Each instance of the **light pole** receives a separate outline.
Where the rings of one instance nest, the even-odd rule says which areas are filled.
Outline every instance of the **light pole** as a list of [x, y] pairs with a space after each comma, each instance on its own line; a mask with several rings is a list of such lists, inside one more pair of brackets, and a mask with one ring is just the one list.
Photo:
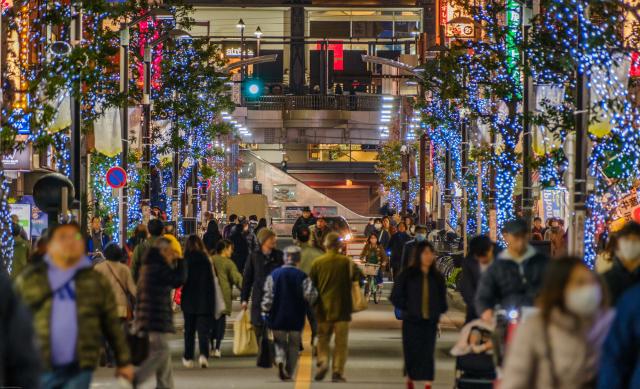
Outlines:
[[146, 172], [146, 176], [143, 197], [143, 204], [150, 205], [150, 180], [151, 136], [151, 65], [152, 49], [158, 45], [170, 39], [177, 40], [191, 37], [188, 32], [178, 29], [173, 29], [154, 40], [146, 44], [144, 49], [143, 88], [143, 108], [144, 122], [142, 138], [143, 150], [142, 167]]
[[[256, 55], [254, 56], [259, 57], [260, 55], [260, 48], [261, 38], [263, 34], [263, 33], [260, 27], [258, 26], [255, 31], [254, 34], [256, 38]], [[254, 74], [255, 76], [259, 76], [257, 69], [258, 70], [259, 69], [257, 64], [255, 65], [254, 66]]]
[[[246, 25], [243, 20], [244, 19], [240, 19], [237, 24], [236, 27], [241, 30], [240, 31], [241, 38], [240, 51], [240, 61], [242, 62], [244, 59], [244, 48], [245, 44], [244, 39], [244, 33]], [[246, 69], [244, 65], [242, 65], [241, 68], [241, 82], [244, 81]]]
[[[122, 143], [121, 166], [126, 172], [128, 169], [128, 153], [129, 149], [128, 134], [129, 133], [128, 110], [129, 78], [129, 56], [130, 28], [149, 18], [157, 20], [173, 20], [174, 16], [164, 8], [154, 8], [128, 22], [121, 23], [119, 32], [120, 40], [120, 91], [124, 98], [121, 109], [121, 131]], [[124, 243], [127, 237], [128, 217], [127, 204], [128, 206], [128, 192], [126, 184], [120, 191], [120, 242]]]

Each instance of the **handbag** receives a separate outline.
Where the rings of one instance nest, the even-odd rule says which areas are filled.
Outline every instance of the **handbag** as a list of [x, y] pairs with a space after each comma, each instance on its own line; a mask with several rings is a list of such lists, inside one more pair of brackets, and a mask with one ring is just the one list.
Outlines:
[[129, 321], [133, 318], [133, 314], [135, 307], [135, 296], [126, 288], [124, 286], [111, 267], [107, 261], [106, 265], [116, 281], [124, 293], [127, 301], [127, 311], [126, 320]]
[[225, 310], [227, 310], [226, 304], [223, 293], [216, 270], [214, 265], [212, 263], [212, 269], [213, 275], [215, 299], [214, 316], [216, 320], [220, 318]]
[[265, 324], [263, 327], [260, 346], [258, 355], [257, 360], [257, 366], [263, 368], [271, 368], [274, 363], [274, 348], [272, 340], [270, 339], [271, 333]]
[[364, 296], [361, 289], [359, 280], [353, 281], [353, 265], [351, 265], [350, 278], [352, 283], [351, 288], [352, 310], [353, 313], [364, 311], [368, 308], [368, 300]]
[[256, 335], [250, 322], [249, 314], [247, 310], [242, 310], [237, 317], [233, 325], [234, 330], [233, 347], [233, 354], [239, 356], [252, 355], [256, 355], [258, 351], [258, 347], [256, 337]]
[[141, 365], [147, 358], [149, 354], [150, 344], [148, 333], [140, 329], [134, 319], [134, 321], [125, 326], [126, 339], [128, 344], [131, 357], [131, 362], [136, 366]]

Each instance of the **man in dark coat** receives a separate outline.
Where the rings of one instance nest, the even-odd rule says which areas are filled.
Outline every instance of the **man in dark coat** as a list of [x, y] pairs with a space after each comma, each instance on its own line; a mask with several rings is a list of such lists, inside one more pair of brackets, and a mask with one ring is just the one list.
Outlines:
[[169, 346], [169, 334], [174, 333], [171, 291], [184, 283], [186, 278], [186, 268], [183, 260], [172, 246], [171, 241], [162, 237], [156, 240], [144, 257], [137, 289], [136, 322], [142, 330], [147, 331], [149, 336], [149, 355], [136, 371], [135, 378], [136, 385], [140, 385], [154, 374], [157, 378], [157, 388], [173, 388], [173, 383], [171, 360], [171, 354]]
[[303, 226], [310, 227], [316, 224], [316, 218], [313, 216], [309, 207], [304, 207], [301, 215], [295, 222], [292, 229], [292, 237], [294, 241], [297, 239], [297, 233], [299, 228]]
[[234, 224], [234, 226], [231, 230], [230, 234], [229, 239], [233, 244], [234, 247], [232, 255], [232, 259], [239, 271], [243, 270], [247, 261], [251, 254], [251, 248], [244, 232], [241, 224]]
[[474, 303], [476, 292], [481, 275], [488, 267], [493, 259], [493, 243], [488, 236], [481, 235], [471, 239], [469, 243], [469, 255], [463, 260], [461, 276], [459, 283], [460, 292], [466, 304], [466, 323], [478, 318], [475, 308]]
[[608, 288], [612, 306], [616, 304], [620, 296], [627, 290], [636, 285], [640, 282], [640, 224], [633, 222], [629, 222], [616, 235], [618, 241], [611, 269], [604, 273], [603, 277]]
[[414, 256], [414, 251], [415, 247], [418, 243], [427, 239], [427, 227], [423, 225], [417, 225], [415, 228], [415, 235], [414, 239], [410, 240], [405, 243], [402, 251], [401, 260], [401, 270], [405, 269], [409, 266], [411, 261]]
[[261, 303], [263, 299], [264, 287], [267, 278], [275, 269], [279, 268], [284, 264], [282, 251], [276, 249], [276, 235], [271, 229], [263, 228], [258, 232], [258, 241], [260, 245], [260, 249], [252, 253], [249, 258], [244, 269], [242, 290], [241, 295], [242, 308], [247, 310], [250, 297], [251, 299], [251, 321], [259, 341], [262, 334], [264, 324], [261, 315]]
[[401, 270], [402, 264], [402, 256], [404, 247], [407, 242], [411, 240], [411, 236], [407, 232], [407, 227], [405, 222], [400, 222], [397, 227], [397, 232], [393, 234], [389, 242], [389, 249], [391, 253], [390, 258], [390, 264], [394, 281]]
[[541, 286], [543, 276], [549, 259], [544, 255], [537, 252], [529, 243], [529, 233], [525, 220], [517, 219], [505, 222], [502, 232], [507, 248], [500, 253], [497, 258], [481, 277], [475, 299], [476, 311], [484, 321], [492, 321], [494, 306], [499, 305], [505, 309], [517, 309], [524, 306], [532, 306]]
[[35, 336], [31, 316], [12, 288], [11, 281], [4, 272], [0, 270], [0, 387], [11, 387], [29, 389], [36, 389], [40, 387], [40, 378], [39, 374], [40, 369], [39, 352], [36, 348], [33, 340]]

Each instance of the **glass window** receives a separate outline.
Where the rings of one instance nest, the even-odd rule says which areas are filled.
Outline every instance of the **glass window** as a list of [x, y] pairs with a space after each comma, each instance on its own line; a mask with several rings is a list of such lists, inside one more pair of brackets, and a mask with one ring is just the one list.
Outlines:
[[318, 38], [350, 38], [350, 22], [328, 21], [310, 21], [310, 33], [311, 37]]
[[353, 37], [374, 38], [391, 38], [393, 35], [393, 23], [390, 21], [354, 21], [352, 26], [353, 32]]

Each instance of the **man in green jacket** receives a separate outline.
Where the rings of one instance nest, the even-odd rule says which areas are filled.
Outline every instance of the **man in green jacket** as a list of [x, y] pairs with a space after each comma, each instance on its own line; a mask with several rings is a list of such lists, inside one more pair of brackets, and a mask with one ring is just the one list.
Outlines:
[[85, 256], [85, 245], [79, 225], [72, 223], [54, 226], [50, 231], [50, 239], [44, 261], [29, 267], [17, 278], [16, 285], [18, 292], [34, 317], [34, 324], [45, 372], [41, 377], [41, 383], [44, 388], [60, 387], [89, 388], [91, 383], [93, 370], [97, 367], [103, 336], [114, 349], [117, 365], [116, 375], [132, 382], [133, 372], [124, 332], [117, 314], [115, 299], [108, 281], [104, 276], [92, 269], [90, 260]]
[[12, 265], [11, 270], [11, 279], [15, 279], [24, 269], [27, 265], [30, 249], [30, 245], [28, 241], [22, 237], [21, 232], [21, 226], [15, 223], [12, 223], [12, 235], [14, 240], [13, 249], [14, 249]]
[[333, 232], [326, 235], [324, 244], [327, 252], [313, 262], [309, 276], [319, 292], [319, 297], [316, 307], [316, 315], [318, 322], [318, 370], [315, 377], [317, 381], [323, 380], [327, 373], [329, 368], [330, 339], [335, 333], [335, 346], [332, 358], [332, 382], [345, 382], [344, 371], [347, 357], [349, 324], [353, 310], [351, 294], [352, 282], [360, 279], [360, 271], [349, 257], [340, 254], [342, 243], [340, 236]]
[[156, 240], [164, 234], [164, 223], [159, 219], [153, 219], [148, 222], [147, 226], [150, 236], [145, 240], [136, 246], [132, 255], [131, 270], [133, 279], [137, 284], [140, 274], [140, 270], [142, 266], [142, 259], [150, 247], [152, 247]]

